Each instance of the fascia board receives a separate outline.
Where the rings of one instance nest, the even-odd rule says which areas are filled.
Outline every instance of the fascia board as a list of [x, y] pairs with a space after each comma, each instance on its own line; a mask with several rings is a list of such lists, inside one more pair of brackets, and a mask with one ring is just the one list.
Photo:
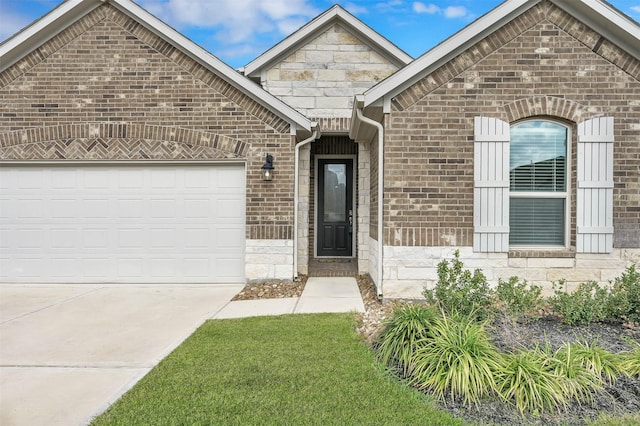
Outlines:
[[[312, 122], [303, 115], [267, 92], [258, 85], [238, 73], [232, 68], [130, 0], [109, 0], [110, 4], [142, 24], [153, 33], [177, 47], [192, 58], [233, 85], [244, 93], [289, 122], [294, 127], [305, 132], [311, 132]], [[4, 43], [0, 47], [0, 57], [2, 64], [2, 69], [6, 69], [25, 55], [103, 3], [101, 0], [69, 0]]]
[[303, 130], [310, 132], [312, 125], [311, 121], [297, 111], [267, 92], [257, 84], [237, 72], [228, 65], [201, 47], [130, 0], [110, 0], [111, 4], [119, 6], [160, 37], [169, 41], [174, 45], [180, 48], [191, 57], [204, 65], [211, 71], [230, 82], [244, 93], [279, 115]]
[[495, 8], [424, 54], [405, 67], [401, 69], [364, 93], [364, 99], [365, 107], [373, 104], [385, 97], [392, 97], [429, 73], [434, 69], [457, 55], [474, 43], [502, 25], [509, 20], [511, 16], [519, 14], [540, 2], [542, 0], [508, 0]]
[[101, 0], [67, 0], [47, 14], [0, 44], [0, 72], [5, 70], [18, 61], [25, 55], [33, 50], [88, 13], [102, 4]]
[[604, 1], [594, 0], [550, 0], [557, 6], [578, 19], [601, 34], [626, 51], [636, 59], [640, 59], [640, 25], [627, 16]]
[[258, 77], [260, 70], [284, 56], [293, 51], [295, 47], [312, 37], [319, 34], [319, 31], [332, 22], [340, 19], [355, 29], [358, 36], [363, 36], [366, 41], [373, 44], [394, 62], [403, 66], [413, 61], [413, 58], [394, 44], [337, 5], [335, 5], [267, 51], [251, 62], [244, 67], [244, 75], [251, 77]]
[[[372, 105], [384, 98], [388, 100], [416, 82], [513, 18], [537, 4], [540, 0], [508, 0], [426, 53], [407, 66], [364, 93], [366, 106]], [[556, 5], [602, 34], [610, 37], [612, 41], [624, 49], [638, 60], [640, 54], [640, 26], [632, 20], [603, 1], [597, 0], [550, 0]]]

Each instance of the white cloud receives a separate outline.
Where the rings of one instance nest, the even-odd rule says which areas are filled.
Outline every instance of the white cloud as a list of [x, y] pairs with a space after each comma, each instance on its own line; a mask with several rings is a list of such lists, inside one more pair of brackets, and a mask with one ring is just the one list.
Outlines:
[[441, 12], [441, 8], [436, 5], [432, 4], [425, 5], [424, 3], [420, 2], [414, 2], [413, 5], [413, 10], [417, 13], [435, 14]]
[[450, 6], [443, 8], [435, 4], [431, 3], [427, 4], [420, 2], [413, 2], [413, 8], [414, 12], [428, 14], [432, 15], [437, 14], [442, 14], [446, 18], [450, 19], [463, 18], [467, 18], [471, 16], [468, 10], [465, 6]]
[[636, 6], [634, 6], [630, 7], [630, 10], [637, 13], [640, 13], [640, 5]]
[[444, 13], [445, 17], [450, 18], [460, 18], [464, 17], [468, 14], [468, 10], [463, 6], [449, 6], [444, 9]]
[[368, 13], [368, 9], [364, 6], [362, 6], [352, 3], [346, 3], [343, 7], [350, 13], [354, 15], [363, 14], [364, 14]]
[[295, 30], [294, 23], [305, 23], [320, 12], [313, 7], [308, 0], [218, 0], [214, 2], [210, 0], [143, 0], [142, 6], [161, 19], [180, 29], [187, 27], [210, 28], [215, 30], [217, 38], [224, 39], [225, 43], [236, 43], [249, 42], [260, 34], [277, 30], [283, 35], [288, 35], [291, 31]]

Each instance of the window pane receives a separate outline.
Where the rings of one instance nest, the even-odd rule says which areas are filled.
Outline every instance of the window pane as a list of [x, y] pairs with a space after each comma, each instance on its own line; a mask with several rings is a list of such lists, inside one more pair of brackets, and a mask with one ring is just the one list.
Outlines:
[[565, 198], [522, 198], [510, 197], [510, 228], [509, 239], [510, 245], [543, 246], [564, 245], [565, 219]]
[[345, 222], [347, 214], [346, 209], [346, 164], [326, 164], [324, 167], [324, 203], [323, 220], [326, 222]]
[[529, 191], [562, 192], [566, 191], [566, 174], [567, 128], [555, 123], [539, 121], [535, 121], [516, 125], [511, 128], [510, 157], [510, 191]]

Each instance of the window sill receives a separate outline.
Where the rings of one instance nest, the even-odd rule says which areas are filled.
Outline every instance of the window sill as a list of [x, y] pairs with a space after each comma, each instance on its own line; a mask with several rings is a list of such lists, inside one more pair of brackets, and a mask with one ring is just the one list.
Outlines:
[[569, 249], [567, 248], [555, 249], [543, 248], [541, 249], [510, 249], [508, 255], [509, 258], [574, 258], [576, 253], [574, 248]]

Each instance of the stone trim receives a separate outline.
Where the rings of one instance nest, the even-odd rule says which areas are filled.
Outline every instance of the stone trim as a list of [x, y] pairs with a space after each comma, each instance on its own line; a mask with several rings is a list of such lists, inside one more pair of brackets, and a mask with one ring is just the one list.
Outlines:
[[613, 44], [572, 16], [547, 1], [544, 1], [517, 17], [426, 76], [409, 88], [392, 99], [392, 107], [401, 111], [407, 110], [427, 95], [448, 82], [539, 23], [546, 20], [556, 26], [603, 58], [640, 81], [640, 62], [620, 48]]
[[71, 25], [0, 74], [0, 89], [4, 87], [27, 72], [101, 21], [106, 20], [111, 20], [135, 37], [210, 87], [234, 102], [247, 112], [265, 123], [279, 133], [288, 133], [291, 124], [279, 117], [216, 74], [143, 26], [112, 6], [105, 4], [86, 15], [75, 23]]
[[130, 124], [82, 123], [23, 129], [0, 134], [0, 159], [9, 160], [60, 159], [188, 159], [224, 158], [246, 158], [251, 148], [251, 144], [222, 135], [190, 129], [130, 123]]
[[[559, 253], [555, 256], [542, 258], [525, 256], [521, 257], [511, 257], [504, 253], [475, 253], [471, 247], [459, 247], [461, 260], [464, 264], [465, 269], [481, 269], [491, 286], [496, 286], [499, 279], [507, 280], [514, 275], [533, 284], [542, 286], [544, 294], [552, 294], [552, 283], [565, 279], [567, 291], [573, 291], [579, 283], [591, 280], [597, 281], [605, 284], [621, 275], [625, 268], [640, 261], [640, 249], [615, 249], [609, 254], [577, 254], [573, 257], [566, 257]], [[433, 288], [438, 279], [438, 263], [445, 259], [451, 260], [457, 247], [422, 247], [392, 246], [384, 245], [384, 299], [399, 298], [408, 299], [422, 298], [422, 292], [425, 287]]]

